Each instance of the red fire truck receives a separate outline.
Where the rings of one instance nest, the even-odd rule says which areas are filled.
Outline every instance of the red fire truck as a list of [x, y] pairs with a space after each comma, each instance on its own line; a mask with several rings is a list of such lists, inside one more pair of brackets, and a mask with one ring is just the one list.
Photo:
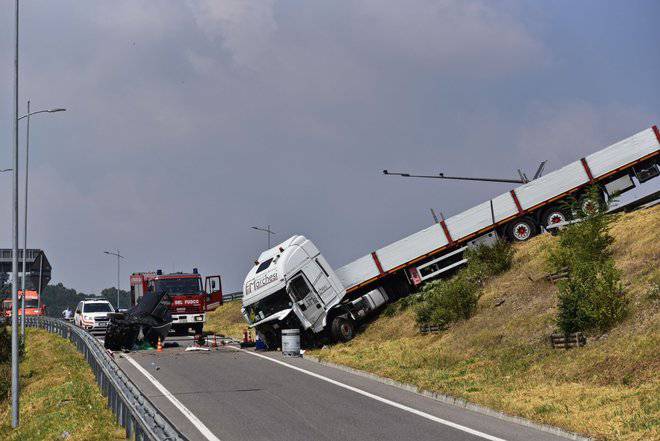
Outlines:
[[130, 276], [131, 301], [132, 305], [136, 305], [144, 294], [152, 291], [158, 293], [168, 294], [171, 298], [170, 311], [173, 319], [172, 328], [176, 334], [185, 334], [192, 328], [195, 333], [201, 333], [206, 319], [206, 313], [214, 310], [222, 304], [222, 296], [221, 279], [219, 275], [206, 277], [202, 287], [202, 278], [195, 267], [192, 273], [185, 273], [181, 272], [165, 274], [161, 271], [134, 273]]
[[[26, 290], [25, 306], [26, 316], [44, 316], [46, 313], [46, 306], [41, 303], [39, 293], [33, 290]], [[11, 299], [4, 299], [2, 307], [3, 314], [7, 317], [11, 317], [12, 311], [12, 303]], [[18, 290], [19, 309], [18, 314], [22, 316], [22, 291]]]

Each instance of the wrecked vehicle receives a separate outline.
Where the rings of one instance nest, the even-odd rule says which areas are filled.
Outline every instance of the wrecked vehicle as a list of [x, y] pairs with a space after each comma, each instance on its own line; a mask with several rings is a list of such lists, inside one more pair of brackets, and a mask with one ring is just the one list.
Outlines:
[[317, 345], [327, 340], [338, 341], [347, 341], [353, 338], [357, 325], [390, 300], [397, 297], [393, 292], [391, 296], [382, 288], [372, 289], [357, 296], [348, 295], [341, 280], [331, 268], [314, 244], [303, 236], [294, 236], [281, 244], [261, 254], [245, 281], [242, 312], [246, 320], [269, 349], [273, 350], [280, 346], [282, 329], [300, 329], [302, 346]]
[[152, 291], [143, 295], [137, 304], [125, 312], [112, 313], [108, 314], [109, 322], [104, 342], [105, 349], [114, 350], [131, 350], [137, 344], [146, 342], [155, 347], [160, 339], [161, 342], [165, 340], [172, 326], [172, 318], [169, 308], [171, 304], [171, 299], [168, 293]]

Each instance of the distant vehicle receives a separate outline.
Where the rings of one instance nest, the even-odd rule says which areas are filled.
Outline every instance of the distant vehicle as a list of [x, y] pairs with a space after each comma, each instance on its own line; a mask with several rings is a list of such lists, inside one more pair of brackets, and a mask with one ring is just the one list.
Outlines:
[[197, 334], [202, 333], [204, 324], [206, 320], [206, 313], [214, 310], [223, 303], [220, 276], [207, 276], [205, 280], [205, 286], [202, 288], [202, 278], [195, 267], [191, 273], [185, 273], [181, 272], [165, 274], [160, 270], [153, 272], [134, 273], [130, 276], [131, 298], [132, 305], [137, 305], [145, 293], [154, 292], [162, 298], [161, 294], [167, 294], [172, 302], [168, 305], [172, 318], [172, 330], [178, 334], [185, 334], [191, 329]]
[[82, 300], [77, 306], [74, 313], [74, 323], [75, 325], [91, 332], [92, 333], [105, 333], [109, 322], [108, 314], [114, 312], [114, 309], [112, 305], [109, 301], [102, 299]]
[[474, 246], [492, 243], [499, 238], [517, 242], [525, 241], [551, 226], [571, 219], [574, 214], [565, 203], [577, 199], [576, 209], [586, 214], [601, 209], [604, 199], [623, 193], [660, 175], [660, 131], [655, 126], [580, 159], [565, 166], [451, 217], [363, 256], [336, 270], [332, 268], [312, 241], [299, 234], [262, 253], [246, 276], [243, 289], [242, 310], [246, 320], [270, 349], [280, 346], [281, 329], [301, 328], [303, 340], [317, 342], [327, 337], [337, 341], [347, 341], [353, 338], [358, 324], [385, 304], [408, 294], [430, 280], [451, 274], [454, 269], [467, 263], [465, 251]]
[[[37, 291], [31, 290], [26, 290], [25, 303], [25, 310], [26, 316], [44, 316], [46, 313], [46, 306], [40, 302], [40, 297]], [[11, 317], [12, 311], [12, 299], [4, 299], [2, 308], [4, 317]], [[22, 291], [18, 290], [19, 302], [19, 316], [22, 316]]]

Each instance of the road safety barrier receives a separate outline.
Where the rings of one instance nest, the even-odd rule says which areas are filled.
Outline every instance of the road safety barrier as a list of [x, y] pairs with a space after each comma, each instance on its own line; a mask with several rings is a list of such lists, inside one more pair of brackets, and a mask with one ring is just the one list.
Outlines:
[[139, 441], [148, 440], [152, 441], [163, 440], [183, 441], [187, 440], [130, 380], [121, 370], [99, 341], [87, 332], [67, 322], [57, 319], [46, 317], [26, 317], [26, 326], [43, 329], [67, 339], [73, 342], [86, 359], [93, 371], [97, 382], [103, 394], [108, 399], [108, 405], [116, 417], [118, 423], [126, 429], [126, 438]]
[[240, 300], [244, 297], [242, 291], [238, 291], [233, 293], [223, 294], [223, 302], [227, 302], [236, 300]]

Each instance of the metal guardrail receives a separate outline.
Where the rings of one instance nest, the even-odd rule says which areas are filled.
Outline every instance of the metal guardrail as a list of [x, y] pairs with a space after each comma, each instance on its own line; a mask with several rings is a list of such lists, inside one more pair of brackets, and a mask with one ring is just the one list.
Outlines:
[[121, 370], [98, 340], [87, 332], [67, 322], [57, 319], [46, 317], [26, 317], [26, 326], [44, 329], [68, 339], [73, 342], [86, 359], [93, 371], [97, 382], [103, 395], [107, 397], [108, 405], [116, 417], [118, 423], [126, 429], [126, 438], [139, 441], [148, 440], [153, 441], [164, 440], [183, 441], [187, 440], [130, 380]]
[[223, 296], [223, 302], [233, 301], [236, 300], [240, 300], [244, 297], [243, 296], [242, 290], [238, 292], [231, 293], [225, 294]]

